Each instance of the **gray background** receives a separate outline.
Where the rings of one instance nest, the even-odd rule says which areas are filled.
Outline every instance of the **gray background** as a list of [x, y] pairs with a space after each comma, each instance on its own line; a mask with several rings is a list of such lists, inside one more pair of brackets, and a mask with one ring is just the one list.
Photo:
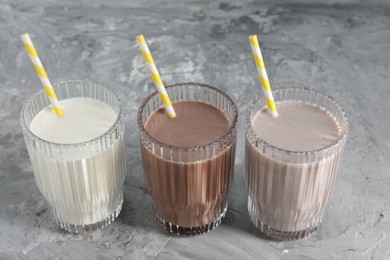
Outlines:
[[[170, 259], [174, 258], [225, 259], [390, 259], [390, 156], [389, 119], [390, 101], [390, 1], [331, 1], [324, 3], [316, 1], [243, 1], [239, 3], [233, 0], [203, 1], [109, 1], [85, 1], [1, 0], [0, 11], [0, 259], [89, 258]], [[274, 88], [293, 85], [309, 87], [324, 91], [334, 97], [345, 107], [350, 119], [350, 134], [333, 197], [318, 232], [307, 238], [293, 242], [270, 241], [261, 236], [250, 222], [246, 207], [247, 197], [244, 182], [243, 119], [247, 105], [261, 92], [247, 36], [258, 33], [271, 84]], [[83, 235], [75, 235], [63, 231], [53, 223], [44, 201], [36, 186], [23, 139], [18, 115], [25, 100], [42, 87], [19, 37], [24, 31], [30, 33], [52, 82], [68, 79], [89, 79], [110, 87], [122, 97], [127, 131], [126, 142], [128, 170], [124, 186], [125, 198], [123, 212], [112, 225], [102, 230]], [[229, 211], [223, 225], [208, 234], [189, 238], [168, 235], [154, 220], [150, 198], [146, 191], [142, 173], [136, 125], [136, 112], [143, 98], [155, 90], [135, 41], [135, 36], [144, 33], [165, 82], [197, 81], [211, 84], [225, 91], [235, 100], [240, 112], [237, 156], [234, 183], [229, 196]]]

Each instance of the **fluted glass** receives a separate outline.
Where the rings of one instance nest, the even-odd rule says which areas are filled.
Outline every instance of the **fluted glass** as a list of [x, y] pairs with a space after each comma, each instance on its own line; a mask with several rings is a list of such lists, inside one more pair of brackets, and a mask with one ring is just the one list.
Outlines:
[[257, 112], [266, 105], [263, 95], [251, 104], [247, 111], [246, 124], [247, 129], [246, 136], [246, 184], [249, 192], [248, 203], [248, 210], [252, 221], [262, 232], [271, 237], [282, 240], [286, 240], [302, 238], [315, 230], [322, 219], [326, 207], [333, 191], [347, 136], [349, 126], [347, 117], [343, 109], [334, 99], [327, 95], [317, 91], [305, 88], [284, 88], [273, 91], [275, 101], [291, 101], [306, 102], [323, 108], [334, 116], [340, 128], [339, 137], [331, 144], [318, 150], [298, 152], [285, 150], [267, 143], [262, 137], [255, 133], [251, 123]]
[[43, 140], [30, 131], [29, 126], [32, 120], [41, 110], [50, 105], [47, 95], [41, 90], [28, 100], [21, 110], [21, 123], [28, 152], [31, 162], [37, 186], [47, 202], [53, 214], [55, 221], [65, 230], [78, 233], [82, 233], [104, 227], [111, 223], [121, 211], [123, 199], [122, 187], [125, 174], [125, 155], [123, 114], [118, 97], [107, 88], [88, 81], [71, 80], [54, 84], [55, 90], [59, 100], [78, 97], [92, 98], [103, 102], [110, 106], [116, 113], [117, 117], [111, 128], [103, 134], [93, 140], [74, 144], [60, 144]]
[[153, 206], [156, 217], [160, 224], [170, 233], [193, 235], [207, 232], [219, 225], [227, 209], [227, 195], [232, 183], [234, 167], [236, 135], [236, 128], [238, 112], [234, 102], [224, 93], [216, 88], [204, 84], [192, 83], [181, 83], [166, 87], [172, 102], [188, 100], [199, 101], [213, 105], [223, 111], [230, 121], [229, 129], [224, 135], [211, 143], [194, 147], [179, 147], [165, 144], [155, 139], [146, 131], [144, 126], [146, 121], [152, 113], [163, 105], [160, 98], [156, 92], [146, 98], [139, 110], [138, 119], [140, 134], [140, 140], [145, 180], [153, 202]]

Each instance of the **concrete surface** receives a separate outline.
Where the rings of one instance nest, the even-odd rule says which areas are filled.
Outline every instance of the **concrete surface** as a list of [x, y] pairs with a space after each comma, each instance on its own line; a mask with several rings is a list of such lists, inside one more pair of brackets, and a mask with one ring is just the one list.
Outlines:
[[[209, 1], [199, 0], [191, 1], [167, 0], [145, 1], [99, 1], [0, 0], [0, 259], [279, 259], [390, 259], [390, 140], [389, 136], [390, 120], [390, 1], [244, 1], [225, 0]], [[247, 197], [244, 182], [243, 138], [244, 134], [244, 111], [260, 90], [247, 36], [258, 33], [271, 84], [274, 88], [293, 85], [302, 85], [324, 91], [334, 97], [345, 107], [350, 119], [350, 134], [333, 197], [327, 209], [324, 220], [317, 233], [300, 241], [286, 242], [271, 241], [261, 236], [250, 222], [246, 207]], [[68, 79], [90, 79], [109, 87], [121, 96], [126, 114], [128, 170], [124, 187], [125, 195], [124, 209], [117, 221], [105, 229], [83, 235], [75, 235], [62, 231], [51, 219], [43, 198], [36, 187], [19, 123], [19, 113], [25, 100], [42, 87], [18, 36], [26, 31], [30, 33], [52, 82]], [[141, 165], [136, 124], [136, 112], [141, 102], [154, 88], [135, 41], [135, 35], [145, 34], [165, 83], [192, 81], [209, 83], [225, 91], [235, 100], [240, 112], [238, 143], [234, 184], [230, 193], [228, 215], [223, 224], [209, 234], [188, 238], [168, 235], [155, 221], [152, 213], [151, 200], [145, 188]]]

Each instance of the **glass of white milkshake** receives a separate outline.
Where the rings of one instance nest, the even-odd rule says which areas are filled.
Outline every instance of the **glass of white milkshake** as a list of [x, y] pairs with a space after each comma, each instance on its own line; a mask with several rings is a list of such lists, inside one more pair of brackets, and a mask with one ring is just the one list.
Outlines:
[[315, 230], [321, 221], [327, 204], [333, 191], [349, 128], [347, 116], [342, 107], [331, 97], [315, 90], [304, 88], [286, 88], [273, 91], [274, 97], [278, 111], [278, 117], [272, 117], [267, 108], [264, 96], [260, 96], [258, 100], [254, 101], [247, 111], [246, 123], [247, 127], [246, 138], [246, 184], [249, 192], [248, 203], [248, 210], [252, 221], [260, 231], [273, 238], [281, 240], [289, 240], [302, 238]]
[[123, 114], [118, 97], [106, 88], [91, 82], [75, 80], [53, 84], [65, 116], [59, 117], [54, 113], [47, 96], [42, 89], [26, 102], [21, 111], [21, 123], [26, 144], [38, 188], [46, 200], [54, 216], [56, 223], [66, 230], [71, 232], [82, 233], [104, 227], [113, 222], [120, 212], [122, 207], [123, 197], [122, 187], [126, 170], [125, 165], [125, 152]]

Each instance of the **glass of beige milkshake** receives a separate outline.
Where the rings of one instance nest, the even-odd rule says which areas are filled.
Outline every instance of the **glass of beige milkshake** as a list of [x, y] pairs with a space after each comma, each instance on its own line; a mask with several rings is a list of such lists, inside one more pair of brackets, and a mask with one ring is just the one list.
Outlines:
[[210, 231], [219, 225], [227, 209], [227, 195], [232, 183], [234, 167], [236, 135], [236, 128], [238, 113], [235, 104], [226, 94], [214, 87], [208, 85], [195, 83], [180, 83], [166, 87], [167, 92], [172, 101], [177, 118], [171, 119], [165, 113], [162, 102], [157, 92], [153, 93], [145, 99], [138, 112], [138, 122], [140, 133], [140, 142], [145, 180], [153, 202], [153, 208], [158, 222], [170, 233], [189, 235], [195, 235]]
[[331, 97], [318, 91], [306, 88], [284, 88], [273, 91], [274, 98], [278, 112], [278, 116], [273, 118], [268, 109], [263, 95], [248, 108], [246, 120], [247, 129], [246, 136], [246, 184], [249, 192], [248, 203], [248, 209], [252, 222], [266, 235], [279, 240], [290, 240], [302, 238], [315, 230], [321, 221], [327, 204], [333, 191], [349, 128], [347, 116], [342, 107]]
[[38, 188], [46, 200], [54, 216], [56, 223], [66, 230], [71, 232], [82, 233], [104, 227], [113, 222], [121, 211], [123, 199], [122, 187], [125, 174], [125, 154], [123, 114], [118, 97], [105, 87], [86, 81], [75, 80], [54, 84], [54, 88], [64, 112], [63, 117], [58, 117], [51, 107], [49, 98], [42, 89], [26, 102], [22, 109], [20, 119], [27, 148]]

